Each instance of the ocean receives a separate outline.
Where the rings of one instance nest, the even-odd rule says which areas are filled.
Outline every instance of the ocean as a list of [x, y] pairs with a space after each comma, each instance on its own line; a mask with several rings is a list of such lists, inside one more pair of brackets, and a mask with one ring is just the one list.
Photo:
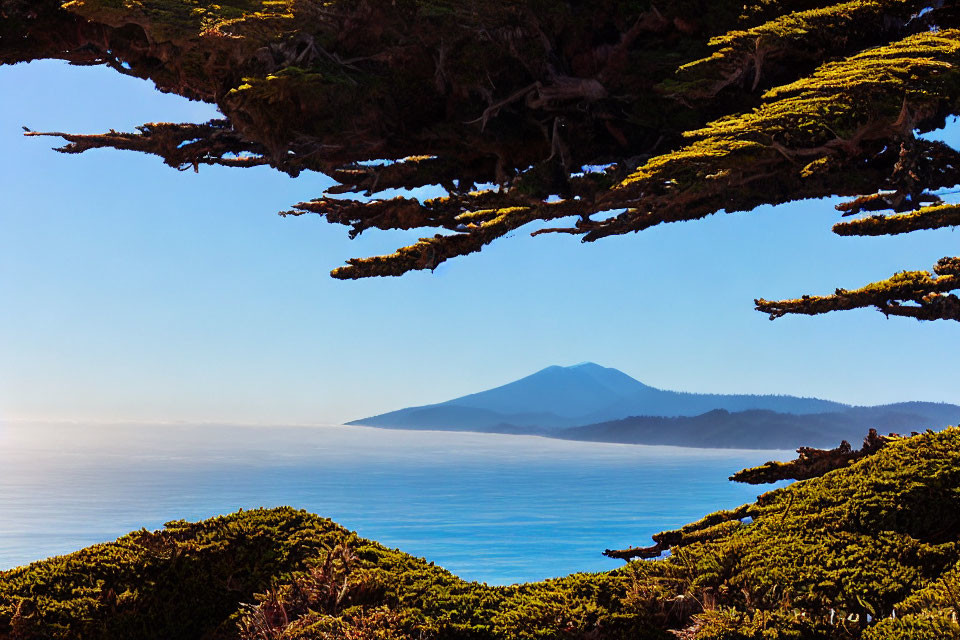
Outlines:
[[791, 451], [716, 450], [561, 441], [529, 436], [450, 432], [385, 430], [353, 426], [268, 427], [173, 424], [137, 425], [48, 424], [0, 424], [0, 569], [7, 569], [116, 538], [134, 529], [159, 529], [166, 521], [200, 519], [241, 509], [289, 505], [328, 517], [368, 538], [433, 561], [466, 579], [502, 584], [543, 579], [581, 571], [609, 570], [623, 564], [600, 555], [604, 549], [651, 544], [650, 535], [697, 519], [709, 512], [746, 503], [770, 488], [733, 484], [726, 479], [733, 471], [769, 460], [791, 458]]

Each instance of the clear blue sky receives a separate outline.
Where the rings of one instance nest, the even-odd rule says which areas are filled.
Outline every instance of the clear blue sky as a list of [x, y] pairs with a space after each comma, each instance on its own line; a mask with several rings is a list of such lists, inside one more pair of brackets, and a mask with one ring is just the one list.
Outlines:
[[[55, 139], [23, 138], [20, 127], [78, 132], [126, 130], [147, 121], [200, 121], [215, 115], [211, 107], [154, 91], [151, 85], [104, 70], [44, 62], [0, 68], [0, 301], [0, 419], [43, 419], [297, 423], [337, 422], [414, 404], [435, 402], [509, 381], [546, 366], [589, 360], [616, 368], [654, 386], [692, 391], [790, 393], [864, 403], [917, 399], [960, 402], [956, 365], [960, 357], [960, 323], [919, 323], [867, 311], [770, 321], [752, 308], [753, 297], [778, 298], [859, 286], [905, 268], [929, 269], [939, 257], [960, 254], [959, 235], [947, 230], [876, 239], [837, 238], [829, 230], [838, 217], [829, 202], [808, 202], [662, 227], [586, 245], [569, 236], [528, 237], [524, 231], [430, 273], [353, 282], [334, 281], [327, 273], [349, 257], [389, 252], [419, 234], [374, 232], [350, 242], [344, 228], [326, 224], [315, 216], [281, 219], [274, 212], [320, 194], [331, 181], [316, 173], [293, 180], [267, 168], [250, 170], [202, 168], [199, 173], [173, 171], [156, 158], [109, 150], [68, 157], [49, 150]], [[946, 133], [960, 143], [960, 126]]]

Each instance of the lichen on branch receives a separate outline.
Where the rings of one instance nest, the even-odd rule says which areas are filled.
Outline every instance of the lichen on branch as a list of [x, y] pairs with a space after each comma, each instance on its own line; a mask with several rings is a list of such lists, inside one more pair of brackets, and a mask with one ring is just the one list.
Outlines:
[[910, 317], [920, 320], [950, 319], [960, 321], [960, 298], [949, 292], [960, 290], [960, 258], [943, 258], [935, 266], [932, 273], [925, 271], [906, 271], [896, 274], [889, 279], [852, 290], [838, 289], [834, 294], [825, 296], [806, 296], [792, 300], [770, 301], [759, 299], [755, 301], [757, 310], [770, 314], [771, 320], [789, 314], [817, 315], [832, 311], [874, 307], [886, 315]]

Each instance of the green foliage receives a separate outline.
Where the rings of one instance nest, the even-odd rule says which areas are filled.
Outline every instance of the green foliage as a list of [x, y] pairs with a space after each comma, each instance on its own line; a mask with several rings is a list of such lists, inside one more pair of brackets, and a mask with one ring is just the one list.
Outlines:
[[886, 619], [866, 631], [863, 636], [864, 640], [955, 640], [960, 638], [960, 628], [955, 621], [952, 612], [947, 615], [928, 614], [919, 616], [910, 615], [897, 619]]
[[654, 562], [634, 562], [609, 573], [575, 575], [542, 582], [502, 587], [466, 582], [429, 562], [360, 538], [325, 519], [288, 508], [242, 512], [198, 523], [173, 522], [157, 532], [138, 531], [113, 542], [0, 573], [0, 636], [3, 640], [161, 638], [215, 638], [309, 640], [340, 638], [393, 640], [421, 638], [494, 640], [590, 637], [617, 639], [667, 638], [669, 629], [680, 629], [686, 638], [905, 639], [960, 637], [955, 618], [960, 602], [960, 429], [889, 441], [880, 451], [823, 475], [763, 494], [755, 504], [714, 514], [681, 529], [655, 536], [672, 544], [670, 557]]
[[[357, 537], [326, 519], [289, 508], [236, 513], [195, 524], [172, 522], [159, 532], [136, 531], [114, 542], [0, 573], [0, 638], [23, 640], [43, 639], [212, 638], [262, 637], [291, 638], [370, 637], [503, 638], [555, 638], [602, 629], [611, 638], [659, 638], [663, 636], [626, 597], [633, 580], [631, 572], [576, 576], [529, 585], [494, 587], [464, 581], [426, 561]], [[244, 605], [259, 600], [257, 607]]]
[[[762, 495], [752, 510], [753, 523], [737, 528], [724, 538], [679, 546], [672, 560], [684, 567], [689, 584], [715, 600], [719, 610], [705, 612], [704, 629], [728, 628], [729, 637], [766, 637], [757, 630], [758, 619], [775, 631], [773, 637], [824, 637], [826, 627], [832, 629], [830, 637], [857, 637], [869, 627], [868, 618], [875, 621], [912, 610], [918, 615], [953, 607], [953, 603], [916, 600], [924, 588], [933, 589], [960, 558], [960, 510], [960, 429], [951, 429], [939, 434], [929, 434], [891, 442], [881, 452], [819, 477]], [[699, 637], [712, 638], [705, 630]]]
[[855, 0], [786, 14], [745, 30], [737, 29], [711, 39], [709, 45], [716, 50], [711, 56], [682, 65], [678, 70], [678, 79], [666, 81], [661, 87], [693, 100], [712, 100], [722, 90], [747, 83], [754, 89], [771, 76], [787, 76], [786, 70], [802, 65], [817, 66], [824, 58], [825, 53], [851, 52], [850, 47], [862, 47], [866, 43], [882, 44], [898, 27], [926, 6], [927, 2], [894, 0], [870, 1]]
[[[67, 153], [110, 146], [151, 153], [180, 168], [210, 164], [246, 167], [267, 164], [295, 176], [305, 170], [324, 171], [342, 183], [288, 213], [315, 213], [350, 227], [351, 238], [368, 229], [432, 229], [436, 232], [389, 255], [353, 260], [331, 273], [338, 279], [400, 274], [473, 252], [534, 221], [573, 220], [537, 233], [570, 232], [591, 241], [667, 223], [805, 198], [853, 195], [844, 212], [891, 210], [901, 216], [837, 225], [838, 233], [893, 233], [955, 225], [956, 212], [911, 214], [925, 204], [942, 204], [935, 190], [960, 183], [960, 155], [947, 145], [920, 140], [915, 134], [942, 126], [947, 116], [960, 113], [960, 14], [954, 4], [915, 0], [767, 0], [751, 3], [722, 0], [557, 2], [553, 0], [329, 0], [40, 0], [0, 0], [0, 64], [53, 56], [79, 64], [106, 64], [122, 73], [152, 80], [160, 89], [217, 104], [224, 118], [204, 125], [151, 125], [134, 134], [67, 135]], [[914, 318], [960, 318], [960, 299], [918, 296], [892, 299]], [[329, 196], [414, 188], [440, 184], [450, 197], [423, 202], [411, 197], [352, 200]], [[782, 306], [783, 313], [807, 313], [803, 301]], [[853, 306], [890, 306], [858, 298]], [[920, 293], [945, 293], [921, 282]]]
[[238, 599], [250, 598], [255, 591], [265, 589], [272, 580], [306, 566], [306, 561], [350, 536], [347, 531], [328, 520], [290, 509], [243, 512], [198, 523], [171, 522], [160, 532], [137, 531], [115, 541], [0, 574], [0, 639], [6, 631], [16, 638], [119, 638], [232, 637]]
[[[826, 296], [805, 296], [801, 299], [771, 302], [762, 299], [756, 300], [757, 308], [768, 313], [774, 318], [790, 313], [817, 314], [839, 309], [850, 309], [869, 306], [874, 306], [887, 315], [899, 315], [921, 319], [949, 319], [960, 320], [960, 298], [947, 292], [960, 288], [960, 258], [942, 258], [935, 266], [932, 273], [924, 271], [906, 271], [898, 273], [886, 280], [853, 290], [837, 289], [835, 294]], [[909, 301], [917, 304], [902, 304]]]

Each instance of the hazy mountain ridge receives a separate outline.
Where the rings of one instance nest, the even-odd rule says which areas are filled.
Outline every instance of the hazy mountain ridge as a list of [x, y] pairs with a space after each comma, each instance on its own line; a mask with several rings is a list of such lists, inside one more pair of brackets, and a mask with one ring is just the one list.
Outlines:
[[505, 424], [520, 427], [535, 427], [555, 429], [580, 425], [584, 423], [569, 418], [565, 418], [549, 412], [504, 414], [486, 409], [454, 406], [444, 404], [408, 408], [347, 423], [351, 425], [373, 426], [387, 428], [456, 430], [486, 430]]
[[960, 406], [945, 405], [953, 410], [939, 419], [936, 411], [910, 413], [882, 407], [855, 407], [843, 412], [814, 414], [795, 414], [758, 410], [735, 412], [718, 409], [693, 417], [674, 417], [642, 416], [549, 432], [549, 436], [563, 439], [634, 444], [647, 444], [717, 448], [794, 449], [799, 446], [835, 447], [842, 439], [857, 445], [871, 427], [883, 433], [912, 431], [943, 427], [960, 422]]
[[904, 402], [863, 408], [829, 400], [783, 395], [716, 394], [663, 390], [645, 384], [620, 371], [590, 362], [566, 367], [552, 366], [508, 384], [436, 404], [407, 408], [347, 423], [353, 425], [408, 429], [456, 430], [543, 435], [564, 439], [687, 446], [749, 448], [794, 448], [801, 445], [834, 446], [841, 438], [856, 442], [872, 427], [882, 432], [923, 430], [960, 423], [960, 406], [927, 402]]

